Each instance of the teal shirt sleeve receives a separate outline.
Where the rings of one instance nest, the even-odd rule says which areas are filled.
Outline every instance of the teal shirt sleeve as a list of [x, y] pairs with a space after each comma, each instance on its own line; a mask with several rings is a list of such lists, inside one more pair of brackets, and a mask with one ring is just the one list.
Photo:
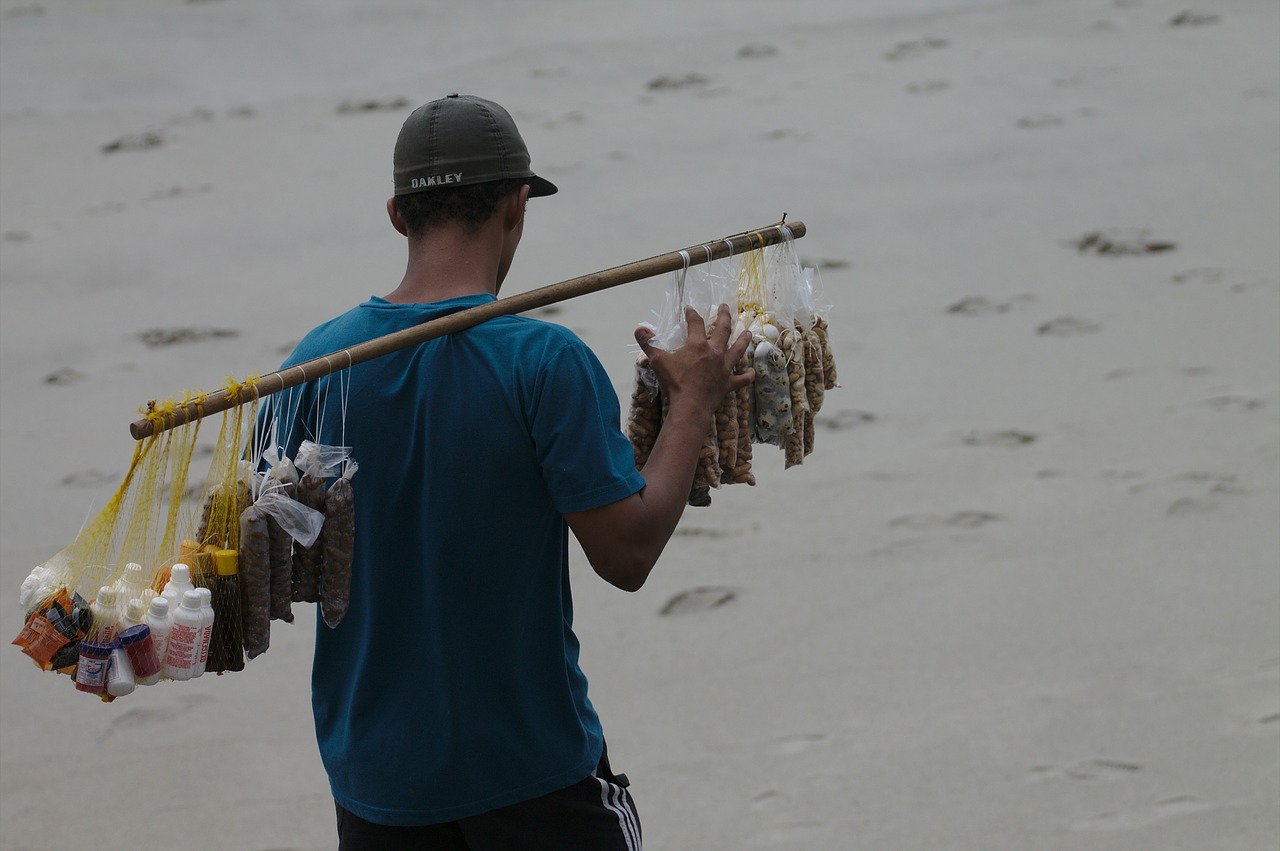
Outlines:
[[541, 470], [556, 509], [562, 513], [578, 512], [607, 505], [642, 490], [645, 482], [634, 466], [634, 455], [630, 443], [621, 430], [618, 398], [601, 364], [587, 346], [580, 342], [562, 347], [548, 362], [539, 379], [530, 426]]

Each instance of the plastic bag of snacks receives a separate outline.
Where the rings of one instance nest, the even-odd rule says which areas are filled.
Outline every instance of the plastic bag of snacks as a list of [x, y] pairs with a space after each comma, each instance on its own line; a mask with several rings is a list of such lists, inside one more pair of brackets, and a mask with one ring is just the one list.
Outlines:
[[[827, 321], [831, 306], [822, 294], [816, 270], [801, 267], [789, 234], [777, 245], [680, 271], [673, 275], [656, 322], [650, 325], [655, 334], [654, 344], [670, 352], [683, 343], [687, 332], [683, 317], [684, 306], [693, 306], [709, 325], [719, 304], [727, 304], [738, 314], [734, 334], [749, 330], [753, 339], [739, 368], [755, 367], [755, 383], [729, 394], [714, 414], [699, 460], [689, 498], [690, 505], [710, 505], [710, 490], [726, 484], [755, 484], [753, 444], [773, 445], [783, 450], [785, 467], [797, 466], [814, 449], [814, 420], [822, 406], [826, 390], [836, 387], [834, 358], [831, 352]], [[635, 382], [625, 430], [633, 445], [637, 469], [642, 469], [661, 427], [664, 407], [662, 389], [643, 355], [637, 356]]]

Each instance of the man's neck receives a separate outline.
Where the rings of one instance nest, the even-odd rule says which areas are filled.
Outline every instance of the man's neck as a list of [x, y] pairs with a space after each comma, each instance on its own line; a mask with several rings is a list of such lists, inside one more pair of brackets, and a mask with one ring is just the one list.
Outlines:
[[405, 274], [400, 284], [386, 299], [395, 303], [427, 303], [460, 296], [484, 293], [496, 295], [501, 284], [500, 271], [503, 253], [503, 236], [501, 224], [492, 220], [473, 233], [459, 224], [451, 223], [431, 228], [425, 233], [409, 239], [409, 257]]

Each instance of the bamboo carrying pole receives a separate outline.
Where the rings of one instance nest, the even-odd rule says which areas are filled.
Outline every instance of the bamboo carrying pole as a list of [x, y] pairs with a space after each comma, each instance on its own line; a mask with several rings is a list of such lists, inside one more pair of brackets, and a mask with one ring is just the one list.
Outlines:
[[198, 401], [179, 406], [163, 414], [135, 421], [130, 426], [131, 435], [138, 440], [250, 401], [255, 396], [262, 397], [407, 347], [469, 328], [499, 316], [524, 312], [576, 297], [779, 243], [789, 233], [794, 238], [802, 238], [806, 232], [804, 222], [781, 223], [604, 270], [511, 296], [439, 318], [262, 376], [251, 382], [250, 392], [230, 393], [224, 390], [210, 393]]

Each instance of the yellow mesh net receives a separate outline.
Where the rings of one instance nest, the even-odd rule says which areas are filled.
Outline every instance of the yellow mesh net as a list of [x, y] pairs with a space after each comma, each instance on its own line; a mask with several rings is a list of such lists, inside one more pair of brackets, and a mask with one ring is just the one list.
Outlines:
[[[205, 481], [193, 487], [187, 484], [201, 431], [201, 419], [160, 430], [136, 444], [127, 472], [113, 494], [70, 544], [32, 572], [23, 583], [20, 600], [27, 618], [15, 642], [41, 668], [75, 675], [78, 688], [111, 699], [116, 695], [107, 689], [114, 655], [117, 668], [137, 649], [139, 629], [129, 633], [129, 627], [144, 625], [154, 609], [165, 609], [167, 630], [182, 604], [176, 592], [209, 588], [209, 607], [213, 607], [219, 579], [218, 553], [227, 570], [232, 565], [227, 556], [238, 547], [239, 514], [249, 499], [251, 467], [247, 459], [258, 408], [251, 379], [239, 382], [229, 379], [223, 389], [245, 402], [224, 412]], [[168, 424], [179, 407], [200, 404], [204, 394], [188, 393], [180, 399], [149, 404], [143, 414], [157, 424]], [[238, 638], [238, 595], [221, 594], [228, 642]], [[142, 664], [137, 681], [166, 673], [163, 656]], [[166, 592], [178, 564], [184, 565], [180, 586]], [[164, 650], [148, 625], [151, 653]], [[225, 670], [215, 652], [211, 670]]]

